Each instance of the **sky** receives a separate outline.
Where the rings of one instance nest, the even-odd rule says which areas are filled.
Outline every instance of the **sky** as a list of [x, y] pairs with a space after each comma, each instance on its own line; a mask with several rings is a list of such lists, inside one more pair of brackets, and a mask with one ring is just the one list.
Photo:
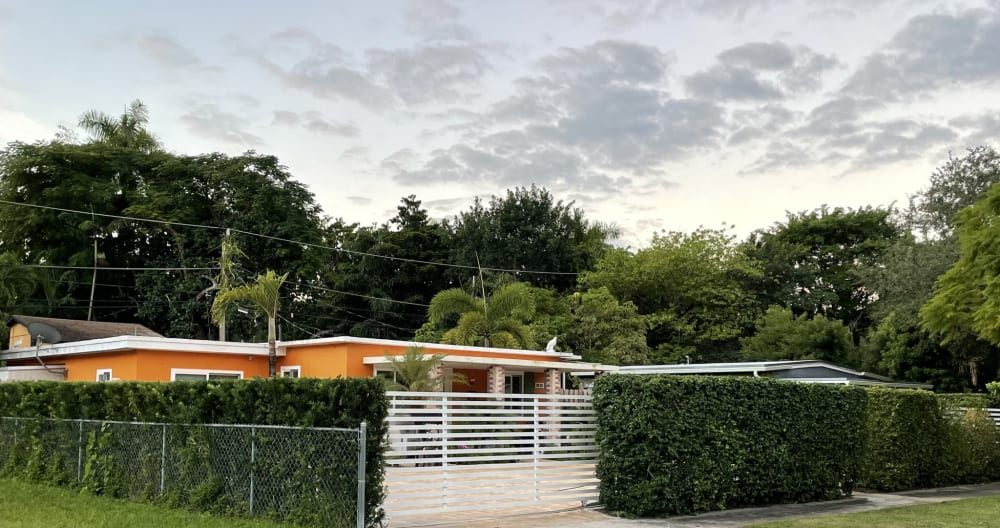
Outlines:
[[957, 2], [912, 0], [510, 0], [502, 2], [445, 0], [295, 1], [220, 0], [191, 2], [0, 0], [0, 143], [49, 139], [89, 108], [117, 115], [136, 97], [150, 107], [150, 128], [170, 151], [187, 154], [254, 151], [276, 155], [296, 179], [308, 185], [328, 216], [366, 224], [388, 221], [401, 197], [415, 194], [436, 218], [446, 218], [468, 208], [472, 200], [535, 184], [584, 209], [590, 219], [619, 225], [622, 245], [644, 247], [654, 232], [729, 225], [740, 236], [782, 220], [787, 213], [829, 206], [900, 205], [926, 184], [934, 168], [969, 147], [1000, 144], [1000, 0]]

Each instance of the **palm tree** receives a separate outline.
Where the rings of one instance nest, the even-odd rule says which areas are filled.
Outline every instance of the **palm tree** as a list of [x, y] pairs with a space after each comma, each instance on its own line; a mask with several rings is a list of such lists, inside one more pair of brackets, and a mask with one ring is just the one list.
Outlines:
[[19, 305], [33, 292], [39, 283], [32, 269], [23, 266], [17, 257], [10, 253], [5, 253], [0, 256], [0, 309], [6, 310], [19, 309]]
[[137, 98], [130, 103], [119, 117], [115, 117], [96, 110], [90, 110], [81, 115], [78, 125], [89, 133], [92, 141], [103, 143], [118, 147], [150, 152], [158, 149], [160, 145], [157, 139], [146, 128], [149, 119], [148, 108]]
[[441, 291], [432, 298], [428, 312], [430, 321], [434, 324], [444, 323], [454, 316], [459, 316], [456, 326], [446, 332], [442, 338], [442, 342], [451, 344], [492, 346], [504, 348], [535, 348], [535, 343], [530, 328], [525, 324], [534, 314], [535, 306], [527, 285], [515, 282], [495, 290], [490, 296], [479, 299], [459, 288]]
[[435, 372], [447, 355], [438, 353], [431, 355], [424, 354], [422, 347], [409, 347], [400, 356], [385, 356], [396, 375], [396, 380], [388, 383], [388, 389], [421, 392], [432, 392], [443, 391], [448, 382], [463, 384], [468, 384], [466, 377], [461, 374], [447, 373], [442, 376], [436, 376]]
[[268, 347], [269, 377], [276, 377], [276, 320], [280, 302], [280, 288], [288, 277], [287, 273], [278, 277], [273, 270], [269, 270], [263, 275], [259, 275], [254, 283], [235, 287], [220, 292], [214, 299], [211, 312], [214, 322], [219, 323], [224, 320], [227, 309], [234, 303], [244, 301], [252, 303], [268, 317]]

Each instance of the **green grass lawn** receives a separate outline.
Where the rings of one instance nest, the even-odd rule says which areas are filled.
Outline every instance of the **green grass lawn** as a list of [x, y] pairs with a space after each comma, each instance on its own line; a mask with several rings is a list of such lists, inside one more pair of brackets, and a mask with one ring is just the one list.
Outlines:
[[149, 527], [177, 528], [196, 526], [200, 528], [276, 528], [289, 526], [269, 522], [233, 519], [169, 509], [151, 505], [79, 494], [75, 491], [53, 487], [29, 484], [7, 480], [0, 480], [0, 527], [35, 528], [94, 528]]
[[994, 527], [1000, 525], [1000, 496], [961, 500], [929, 505], [912, 506], [860, 513], [820, 517], [790, 521], [782, 521], [753, 524], [752, 528], [830, 528], [853, 527], [896, 528], [965, 528]]

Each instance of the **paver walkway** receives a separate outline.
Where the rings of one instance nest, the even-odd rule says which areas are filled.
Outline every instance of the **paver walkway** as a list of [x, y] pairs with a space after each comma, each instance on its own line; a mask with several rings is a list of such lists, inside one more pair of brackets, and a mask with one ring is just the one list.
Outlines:
[[684, 516], [661, 519], [622, 519], [606, 515], [598, 511], [577, 509], [561, 512], [533, 513], [529, 511], [512, 511], [508, 514], [490, 519], [472, 521], [458, 516], [433, 520], [426, 520], [421, 524], [396, 525], [390, 523], [390, 528], [442, 527], [485, 528], [625, 528], [632, 527], [723, 528], [738, 527], [764, 521], [858, 512], [921, 504], [934, 503], [984, 496], [1000, 495], [1000, 482], [980, 485], [959, 486], [888, 494], [856, 492], [852, 498], [834, 501], [729, 510], [692, 516]]

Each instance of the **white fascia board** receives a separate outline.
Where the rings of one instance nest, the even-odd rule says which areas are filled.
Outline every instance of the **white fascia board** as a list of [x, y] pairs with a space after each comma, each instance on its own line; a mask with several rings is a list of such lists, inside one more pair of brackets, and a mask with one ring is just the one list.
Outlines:
[[341, 344], [346, 343], [391, 346], [400, 347], [413, 347], [432, 348], [436, 350], [444, 350], [460, 352], [493, 352], [516, 355], [537, 356], [548, 357], [571, 360], [582, 359], [576, 355], [558, 352], [536, 351], [517, 349], [509, 349], [490, 347], [477, 347], [467, 346], [380, 339], [348, 336], [337, 336], [335, 337], [281, 342], [277, 344], [279, 350], [290, 347], [313, 346], [328, 344]]
[[620, 373], [663, 374], [708, 374], [770, 372], [819, 367], [861, 377], [869, 377], [886, 381], [891, 381], [871, 374], [857, 371], [819, 360], [797, 360], [795, 361], [714, 363], [692, 364], [631, 366], [621, 368]]
[[929, 390], [933, 389], [933, 385], [907, 382], [884, 382], [875, 380], [840, 378], [779, 378], [780, 381], [826, 384], [835, 384], [865, 386], [887, 387], [892, 388], [922, 389]]
[[[120, 336], [116, 337], [41, 346], [37, 351], [39, 357], [70, 356], [137, 350], [148, 350], [196, 353], [250, 355], [267, 355], [267, 345], [263, 343], [243, 343], [165, 338], [148, 336]], [[36, 347], [0, 352], [0, 360], [30, 359], [36, 357]]]
[[[449, 355], [441, 362], [445, 366], [457, 366], [466, 365], [476, 367], [481, 366], [485, 367], [496, 366], [541, 369], [539, 370], [552, 369], [567, 371], [578, 369], [587, 369], [610, 372], [617, 370], [616, 366], [587, 363], [568, 363], [548, 361], [527, 360], [500, 358]], [[365, 365], [386, 366], [391, 366], [391, 361], [384, 357], [367, 357], [362, 360]]]

